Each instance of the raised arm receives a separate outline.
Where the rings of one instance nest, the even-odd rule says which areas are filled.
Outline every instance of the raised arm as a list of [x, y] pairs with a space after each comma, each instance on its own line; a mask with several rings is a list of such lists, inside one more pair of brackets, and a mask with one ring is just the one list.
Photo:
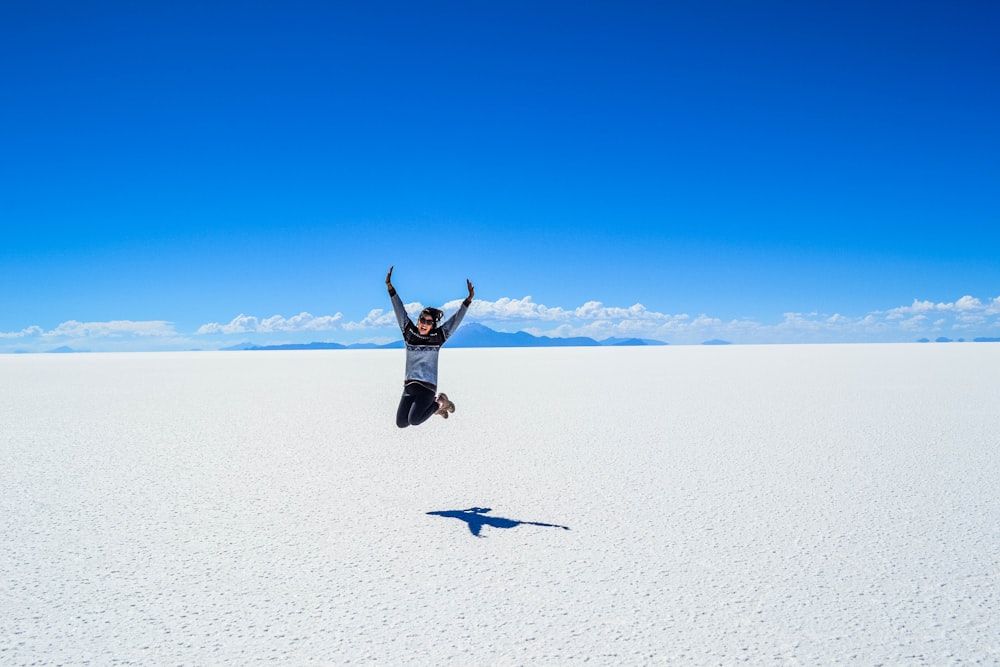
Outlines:
[[468, 278], [467, 280], [468, 296], [463, 302], [466, 307], [470, 306], [473, 300], [474, 294], [474, 286]]
[[394, 296], [396, 292], [391, 282], [392, 273], [394, 268], [394, 264], [389, 270], [385, 281], [389, 295]]
[[450, 318], [441, 325], [441, 327], [446, 339], [456, 330], [462, 321], [468, 309], [472, 302], [474, 295], [474, 287], [469, 279], [467, 280], [468, 295], [459, 308]]
[[386, 278], [386, 286], [392, 302], [394, 313], [401, 331], [405, 331], [408, 323], [412, 323], [406, 311], [401, 299], [398, 295], [391, 282], [392, 273], [394, 266], [390, 268]]

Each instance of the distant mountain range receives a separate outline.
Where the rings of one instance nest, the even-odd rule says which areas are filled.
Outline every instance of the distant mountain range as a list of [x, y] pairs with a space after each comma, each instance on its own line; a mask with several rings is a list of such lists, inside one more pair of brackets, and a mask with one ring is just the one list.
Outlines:
[[[544, 336], [537, 336], [524, 332], [509, 333], [499, 332], [478, 323], [469, 323], [461, 326], [448, 343], [449, 348], [502, 348], [553, 347], [662, 346], [668, 344], [658, 340], [634, 338], [610, 338], [599, 341], [588, 337], [556, 338]], [[330, 342], [315, 342], [302, 344], [258, 345], [247, 342], [223, 348], [222, 351], [305, 350], [375, 349], [400, 349], [404, 347], [402, 339], [383, 345], [360, 343], [347, 345]], [[63, 346], [48, 350], [48, 353], [84, 353], [88, 351]], [[703, 342], [702, 345], [731, 345], [729, 341], [714, 339]], [[1000, 342], [1000, 338], [990, 337], [976, 337], [971, 342]], [[961, 338], [956, 340], [940, 337], [934, 343], [967, 342]], [[933, 341], [922, 337], [916, 342], [929, 343]], [[26, 354], [25, 350], [15, 350], [14, 354]]]
[[[933, 341], [939, 343], [962, 342], [967, 342], [963, 337], [955, 340], [945, 337], [939, 337]], [[972, 342], [1000, 342], [1000, 338], [992, 337], [975, 337]], [[921, 338], [916, 342], [923, 343], [931, 342], [928, 338]]]
[[[663, 341], [635, 338], [610, 338], [600, 341], [587, 337], [555, 338], [544, 336], [537, 336], [524, 332], [509, 333], [499, 332], [479, 323], [469, 323], [461, 326], [448, 341], [449, 348], [521, 347], [638, 346], [666, 345]], [[246, 343], [224, 348], [224, 350], [317, 350], [344, 349], [396, 349], [404, 347], [403, 341], [399, 340], [384, 345], [366, 344], [353, 344], [347, 345], [325, 342], [318, 342], [303, 344], [267, 345], [257, 345]]]

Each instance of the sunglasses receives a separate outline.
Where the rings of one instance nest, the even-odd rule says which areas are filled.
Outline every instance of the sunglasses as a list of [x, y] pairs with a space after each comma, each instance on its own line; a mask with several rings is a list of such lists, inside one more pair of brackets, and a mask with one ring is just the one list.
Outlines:
[[435, 324], [435, 320], [431, 318], [424, 317], [420, 317], [418, 322], [425, 324], [433, 325]]

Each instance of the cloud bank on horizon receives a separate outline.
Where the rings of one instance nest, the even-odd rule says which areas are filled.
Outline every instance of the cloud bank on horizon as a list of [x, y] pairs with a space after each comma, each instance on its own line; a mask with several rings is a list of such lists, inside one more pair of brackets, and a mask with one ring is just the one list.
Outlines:
[[[713, 338], [741, 344], [910, 342], [941, 337], [960, 340], [1000, 337], [1000, 295], [984, 300], [966, 295], [951, 303], [914, 300], [912, 304], [856, 315], [785, 312], [779, 322], [767, 323], [748, 318], [728, 321], [706, 315], [672, 314], [653, 311], [638, 303], [629, 307], [608, 306], [593, 300], [575, 308], [552, 307], [532, 301], [532, 297], [474, 301], [465, 322], [478, 322], [502, 332], [520, 331], [553, 337], [587, 336], [599, 340], [614, 337], [646, 338], [673, 344], [698, 344]], [[393, 312], [374, 308], [362, 319], [348, 321], [342, 313], [318, 316], [305, 312], [289, 317], [278, 315], [260, 317], [241, 313], [227, 323], [206, 323], [192, 332], [178, 331], [172, 322], [119, 320], [104, 322], [67, 321], [48, 331], [34, 325], [14, 332], [0, 332], [0, 352], [43, 352], [59, 347], [97, 351], [159, 351], [220, 348], [249, 340], [260, 345], [322, 341], [387, 343], [399, 337]], [[425, 305], [414, 301], [405, 307], [414, 316]], [[457, 309], [460, 299], [443, 304], [447, 313]]]

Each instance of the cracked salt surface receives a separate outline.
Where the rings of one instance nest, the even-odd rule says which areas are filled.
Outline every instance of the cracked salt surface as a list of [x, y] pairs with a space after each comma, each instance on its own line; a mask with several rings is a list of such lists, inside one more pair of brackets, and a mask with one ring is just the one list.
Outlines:
[[1000, 345], [767, 346], [493, 350], [445, 349], [441, 384], [460, 408], [452, 418], [401, 431], [393, 425], [403, 362], [400, 351], [343, 351], [0, 356], [0, 660], [1, 664], [579, 664], [939, 664], [1000, 662], [1000, 373]]

